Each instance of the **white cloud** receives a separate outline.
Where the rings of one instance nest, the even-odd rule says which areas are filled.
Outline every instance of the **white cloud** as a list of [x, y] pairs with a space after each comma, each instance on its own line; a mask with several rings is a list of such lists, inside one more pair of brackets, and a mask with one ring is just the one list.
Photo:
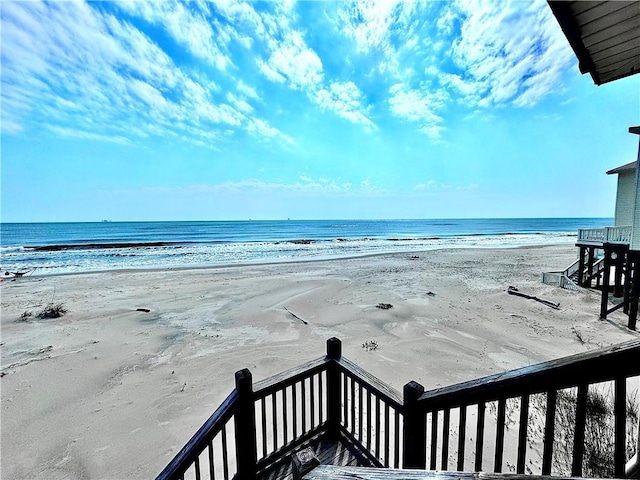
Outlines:
[[268, 68], [285, 78], [292, 88], [302, 90], [313, 89], [323, 81], [323, 68], [322, 63], [316, 52], [309, 48], [304, 41], [300, 32], [290, 30], [284, 39], [271, 54], [267, 62]]
[[364, 125], [369, 131], [376, 126], [367, 116], [368, 110], [365, 97], [353, 81], [332, 80], [327, 78], [320, 55], [307, 44], [303, 32], [295, 28], [296, 20], [294, 4], [270, 4], [271, 10], [257, 15], [254, 9], [248, 4], [239, 5], [235, 2], [225, 2], [218, 8], [235, 21], [245, 25], [249, 25], [257, 40], [263, 44], [267, 52], [264, 58], [257, 58], [256, 63], [260, 72], [270, 81], [283, 84], [292, 89], [305, 93], [308, 99], [324, 109], [335, 112], [339, 117], [354, 123]]
[[444, 119], [436, 113], [443, 108], [446, 99], [442, 91], [431, 92], [414, 89], [407, 89], [405, 85], [399, 83], [390, 88], [389, 106], [392, 113], [397, 116], [418, 124], [421, 132], [436, 140], [440, 138], [443, 127], [440, 125]]
[[[166, 140], [177, 139], [211, 147], [230, 138], [223, 132], [229, 128], [247, 130], [254, 136], [264, 135], [271, 141], [277, 139], [290, 146], [296, 143], [285, 134], [276, 135], [266, 121], [256, 117], [247, 98], [258, 98], [255, 89], [241, 83], [238, 90], [242, 95], [226, 94], [216, 83], [197, 72], [182, 69], [150, 38], [132, 25], [84, 2], [67, 2], [47, 3], [32, 1], [3, 3], [2, 26], [3, 60], [1, 105], [3, 132], [12, 133], [35, 131], [44, 128], [60, 136], [109, 141], [132, 141], [153, 136]], [[205, 21], [187, 9], [196, 5], [150, 4], [136, 2], [128, 7], [131, 15], [139, 14], [156, 21], [161, 16], [175, 35], [187, 35], [186, 26], [192, 27], [193, 39], [208, 35], [199, 22]]]
[[[526, 4], [518, 1], [496, 2], [486, 0], [475, 2], [458, 1], [450, 4], [446, 15], [456, 17], [461, 23], [460, 35], [453, 42], [452, 59], [463, 72], [454, 78], [447, 74], [443, 74], [443, 82], [454, 87], [469, 101], [480, 106], [512, 104], [521, 107], [532, 106], [542, 98], [554, 92], [560, 82], [562, 74], [574, 58], [567, 42], [552, 16], [546, 2], [539, 0]], [[442, 26], [442, 33], [447, 32], [449, 28]]]
[[417, 191], [430, 192], [457, 191], [470, 191], [475, 190], [480, 187], [477, 183], [473, 183], [465, 185], [457, 185], [441, 183], [432, 179], [425, 182], [419, 183], [414, 185], [413, 189]]
[[344, 118], [354, 123], [363, 124], [366, 128], [370, 130], [375, 128], [375, 124], [365, 115], [366, 111], [361, 104], [363, 96], [357, 86], [352, 82], [347, 82], [343, 83], [337, 82], [333, 82], [326, 88], [320, 89], [317, 93], [316, 101], [322, 108], [334, 111], [339, 117]]
[[260, 119], [250, 119], [247, 128], [250, 134], [270, 142], [273, 139], [279, 139], [284, 145], [291, 146], [296, 144], [295, 140], [269, 124], [265, 121]]
[[184, 4], [176, 2], [156, 1], [145, 2], [141, 1], [117, 1], [120, 8], [128, 13], [144, 19], [150, 23], [163, 26], [166, 30], [177, 42], [182, 44], [194, 55], [207, 60], [219, 70], [225, 70], [231, 63], [231, 58], [224, 52], [232, 34], [219, 24], [215, 24], [216, 32], [210, 21], [200, 12], [191, 11], [190, 4]]

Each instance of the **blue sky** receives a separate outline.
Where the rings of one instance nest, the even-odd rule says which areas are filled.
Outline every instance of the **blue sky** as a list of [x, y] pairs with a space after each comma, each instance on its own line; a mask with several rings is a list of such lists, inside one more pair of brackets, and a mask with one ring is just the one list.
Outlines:
[[636, 159], [639, 140], [626, 129], [640, 123], [640, 75], [596, 88], [589, 76], [579, 75], [576, 60], [546, 2], [465, 1], [429, 2], [225, 2], [1, 2], [2, 221], [186, 220], [310, 218], [432, 218], [613, 216], [616, 180], [603, 172]]

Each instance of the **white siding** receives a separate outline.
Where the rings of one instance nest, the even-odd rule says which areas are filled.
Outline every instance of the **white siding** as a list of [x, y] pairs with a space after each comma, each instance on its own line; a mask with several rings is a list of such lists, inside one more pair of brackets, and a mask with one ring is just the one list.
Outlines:
[[623, 226], [632, 225], [633, 221], [635, 200], [635, 193], [636, 175], [634, 171], [618, 174], [618, 179], [615, 214], [615, 226]]

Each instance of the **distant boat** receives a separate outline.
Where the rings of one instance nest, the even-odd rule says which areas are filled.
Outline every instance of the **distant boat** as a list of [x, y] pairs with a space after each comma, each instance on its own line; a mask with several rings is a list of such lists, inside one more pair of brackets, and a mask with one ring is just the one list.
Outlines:
[[106, 223], [112, 222], [109, 220], [101, 220], [101, 222]]

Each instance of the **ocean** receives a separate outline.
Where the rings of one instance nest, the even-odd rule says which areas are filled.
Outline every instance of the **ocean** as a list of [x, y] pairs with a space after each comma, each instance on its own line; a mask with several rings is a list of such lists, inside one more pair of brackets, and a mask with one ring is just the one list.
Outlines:
[[613, 225], [612, 218], [549, 218], [545, 219], [463, 219], [415, 220], [288, 220], [266, 221], [138, 222], [53, 223], [0, 223], [0, 268], [3, 272], [29, 272], [30, 276], [126, 269], [193, 267], [329, 259], [397, 252], [414, 252], [446, 248], [473, 248], [510, 247], [575, 243], [578, 228], [597, 228]]

